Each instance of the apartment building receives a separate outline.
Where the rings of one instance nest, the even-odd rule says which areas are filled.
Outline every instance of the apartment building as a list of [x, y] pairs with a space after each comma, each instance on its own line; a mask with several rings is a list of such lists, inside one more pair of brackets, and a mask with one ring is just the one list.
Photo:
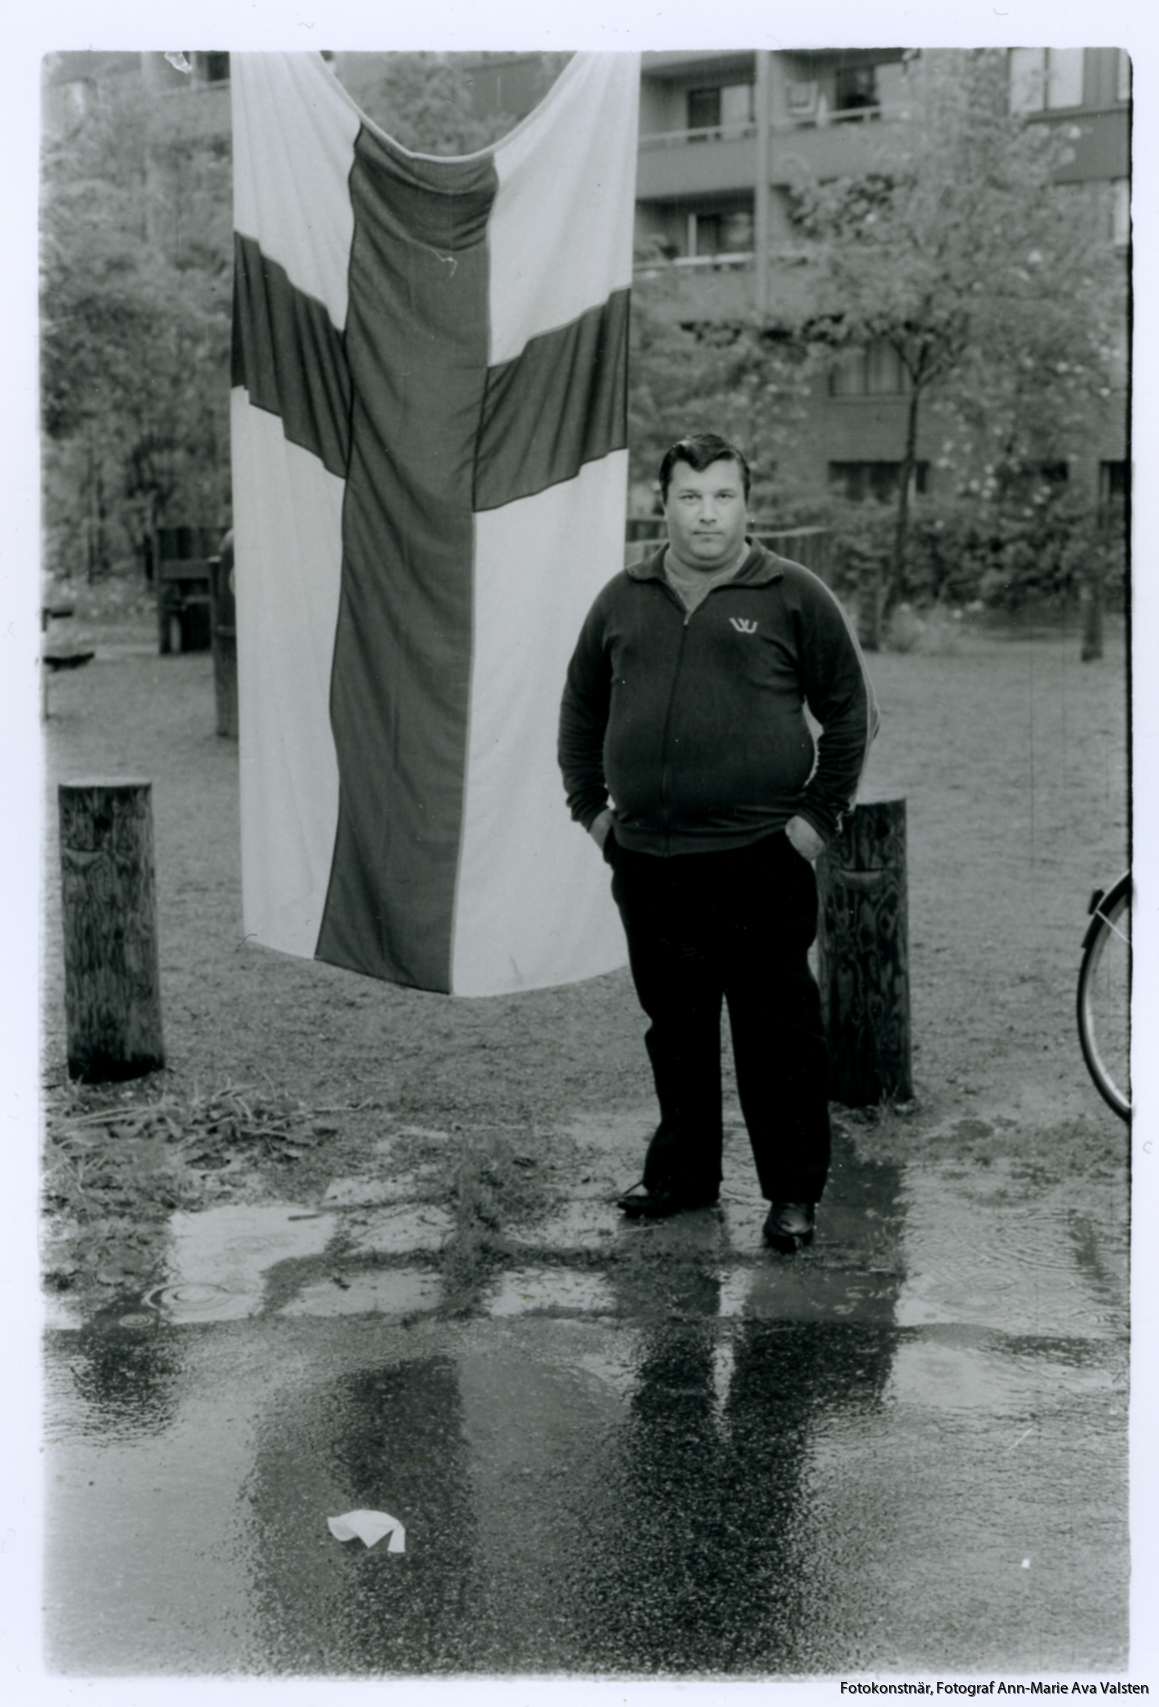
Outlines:
[[[795, 285], [790, 259], [801, 238], [793, 225], [791, 192], [795, 182], [855, 176], [867, 169], [884, 129], [907, 123], [910, 52], [897, 48], [768, 52], [663, 52], [643, 55], [637, 193], [637, 228], [643, 274], [668, 273], [664, 311], [684, 324], [760, 318], [773, 323]], [[1008, 53], [1011, 107], [1032, 122], [1066, 127], [1068, 160], [1057, 176], [1096, 200], [1106, 237], [1128, 264], [1130, 63], [1125, 52], [1112, 48], [1020, 48]], [[850, 497], [887, 496], [896, 482], [906, 423], [905, 377], [892, 350], [882, 345], [867, 349], [832, 375], [828, 387], [813, 397], [783, 470], [798, 488], [835, 488]], [[1123, 494], [1126, 484], [1125, 354], [1122, 389], [1088, 426], [1070, 457], [1050, 471], [1106, 498]], [[918, 490], [936, 490], [941, 429], [926, 413], [918, 441]]]

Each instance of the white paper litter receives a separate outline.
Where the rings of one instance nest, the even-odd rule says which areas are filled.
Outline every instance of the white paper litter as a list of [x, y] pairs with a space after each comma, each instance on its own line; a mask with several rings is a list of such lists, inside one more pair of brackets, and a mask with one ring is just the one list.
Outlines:
[[384, 1512], [361, 1509], [327, 1519], [329, 1529], [336, 1539], [343, 1542], [359, 1537], [369, 1549], [385, 1535], [390, 1534], [388, 1552], [403, 1553], [405, 1549], [405, 1527], [398, 1519]]

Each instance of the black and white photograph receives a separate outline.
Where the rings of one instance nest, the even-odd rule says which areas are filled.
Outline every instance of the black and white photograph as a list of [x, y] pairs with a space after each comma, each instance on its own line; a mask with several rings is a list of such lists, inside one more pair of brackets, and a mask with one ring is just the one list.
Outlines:
[[100, 21], [62, 4], [29, 26], [11, 135], [12, 306], [3, 621], [11, 965], [5, 987], [7, 1348], [12, 1390], [4, 1664], [13, 1700], [157, 1704], [262, 1689], [313, 1705], [376, 1685], [403, 1702], [841, 1701], [868, 1695], [1140, 1694], [1156, 1691], [1154, 1171], [1148, 1064], [1156, 629], [1149, 422], [1153, 64], [1136, 6], [797, 11], [495, 8], [395, 19], [359, 11], [118, 10]]

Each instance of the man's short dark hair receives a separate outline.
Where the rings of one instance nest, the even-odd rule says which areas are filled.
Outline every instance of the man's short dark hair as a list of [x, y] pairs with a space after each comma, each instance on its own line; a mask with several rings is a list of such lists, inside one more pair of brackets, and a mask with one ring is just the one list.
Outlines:
[[746, 504], [750, 493], [751, 477], [749, 467], [742, 452], [716, 433], [701, 433], [686, 437], [673, 444], [665, 454], [660, 466], [659, 477], [662, 501], [666, 503], [672, 470], [678, 460], [684, 462], [699, 473], [718, 460], [735, 460], [742, 473]]

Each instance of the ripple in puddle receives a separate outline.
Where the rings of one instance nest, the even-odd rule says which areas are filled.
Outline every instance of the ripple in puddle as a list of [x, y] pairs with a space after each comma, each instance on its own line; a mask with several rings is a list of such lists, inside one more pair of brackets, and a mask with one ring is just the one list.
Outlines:
[[170, 1279], [150, 1297], [171, 1321], [222, 1321], [243, 1319], [261, 1309], [267, 1271], [283, 1261], [320, 1255], [334, 1232], [335, 1216], [321, 1216], [301, 1205], [223, 1205], [196, 1212], [179, 1212], [171, 1218], [172, 1249], [168, 1264]]
[[898, 1326], [923, 1326], [953, 1322], [971, 1324], [1009, 1334], [1104, 1339], [1119, 1335], [1125, 1327], [1126, 1299], [1115, 1279], [1116, 1246], [1124, 1237], [1122, 1228], [1105, 1227], [1094, 1257], [1076, 1234], [1071, 1207], [1045, 1204], [1034, 1199], [1000, 1202], [982, 1200], [962, 1188], [961, 1182], [935, 1173], [910, 1169], [906, 1175], [904, 1238], [906, 1278], [896, 1305]]

